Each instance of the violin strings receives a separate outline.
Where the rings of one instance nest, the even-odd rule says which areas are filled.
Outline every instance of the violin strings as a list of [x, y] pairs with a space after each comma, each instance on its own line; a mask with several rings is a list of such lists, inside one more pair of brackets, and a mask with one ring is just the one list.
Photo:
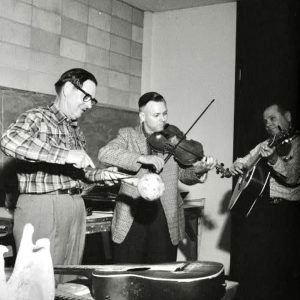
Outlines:
[[165, 159], [165, 163], [167, 162], [174, 153], [174, 152], [179, 145], [186, 137], [186, 136], [189, 132], [194, 126], [202, 116], [207, 110], [210, 106], [215, 100], [216, 99], [212, 99], [211, 101], [206, 107], [203, 111], [197, 118], [190, 127], [185, 133], [183, 136], [174, 147], [172, 150]]

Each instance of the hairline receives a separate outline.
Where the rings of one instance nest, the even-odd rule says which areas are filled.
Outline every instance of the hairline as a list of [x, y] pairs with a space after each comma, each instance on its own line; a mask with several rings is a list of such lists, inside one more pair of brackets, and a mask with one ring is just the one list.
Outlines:
[[146, 104], [140, 107], [139, 108], [139, 112], [140, 112], [146, 107], [148, 103], [152, 102], [159, 103], [165, 103], [166, 105], [166, 100], [163, 98], [158, 100], [153, 99], [149, 100]]

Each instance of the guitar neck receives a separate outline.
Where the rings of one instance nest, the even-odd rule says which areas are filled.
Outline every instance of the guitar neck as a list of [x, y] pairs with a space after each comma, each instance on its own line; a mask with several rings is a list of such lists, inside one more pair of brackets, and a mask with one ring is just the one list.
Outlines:
[[248, 168], [248, 170], [252, 170], [255, 165], [257, 165], [262, 158], [262, 157], [259, 152], [254, 159], [250, 164]]
[[54, 268], [54, 272], [55, 274], [70, 275], [75, 275], [84, 276], [91, 280], [92, 276], [92, 272], [100, 266], [98, 265], [55, 265]]

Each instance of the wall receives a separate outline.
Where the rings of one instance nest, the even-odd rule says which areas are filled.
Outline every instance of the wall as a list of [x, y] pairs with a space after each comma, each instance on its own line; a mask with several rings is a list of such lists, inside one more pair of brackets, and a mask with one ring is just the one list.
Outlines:
[[[92, 159], [96, 166], [101, 166], [97, 158], [98, 154], [98, 150], [117, 135], [119, 128], [130, 126], [136, 126], [138, 123], [138, 112], [131, 110], [127, 110], [100, 104], [96, 107], [86, 112], [79, 120], [79, 125], [85, 136], [87, 144], [87, 152]], [[3, 133], [10, 124], [16, 120], [20, 113], [33, 107], [50, 105], [56, 96], [52, 95], [3, 87], [0, 86], [0, 113], [4, 112], [0, 128]], [[10, 200], [15, 201], [12, 197], [17, 191], [17, 179], [15, 171], [15, 163], [14, 159], [7, 157], [0, 150], [0, 206], [4, 206], [5, 198], [5, 192], [10, 196]]]
[[[212, 98], [216, 99], [211, 107], [187, 136], [204, 144], [205, 155], [212, 155], [229, 166], [232, 161], [235, 64], [236, 3], [228, 3], [189, 9], [179, 10], [160, 13], [145, 13], [142, 78], [142, 91], [157, 90], [167, 99], [169, 112], [169, 122], [174, 124], [184, 131], [188, 129]], [[180, 190], [189, 192], [187, 198], [206, 198], [204, 217], [204, 223], [200, 248], [199, 259], [219, 261], [225, 265], [227, 273], [229, 269], [230, 238], [229, 233], [230, 225], [226, 208], [232, 184], [231, 179], [220, 179], [213, 170], [205, 184], [191, 187], [180, 185]]]
[[[141, 80], [143, 29], [144, 12], [117, 0], [1, 0], [0, 9], [0, 128], [1, 134], [18, 115], [25, 110], [35, 106], [49, 104], [54, 98], [54, 84], [62, 73], [70, 68], [81, 67], [90, 71], [96, 76], [98, 83], [96, 97], [100, 102], [99, 107], [88, 113], [81, 121], [90, 146], [88, 150], [95, 161], [98, 148], [114, 136], [118, 127], [136, 124], [136, 113], [137, 100], [140, 96]], [[2, 188], [4, 179], [14, 178], [13, 167], [7, 157], [0, 153], [0, 203], [5, 195]], [[100, 134], [95, 139], [89, 129], [93, 126]], [[13, 180], [6, 180], [13, 190], [16, 184]]]
[[130, 107], [135, 108], [140, 93], [143, 28], [143, 12], [120, 1], [112, 0], [1, 0], [0, 11], [0, 86], [9, 87], [50, 94], [54, 94], [53, 84], [65, 70], [75, 67], [82, 67], [94, 73], [99, 82], [96, 96], [101, 102], [126, 108]]

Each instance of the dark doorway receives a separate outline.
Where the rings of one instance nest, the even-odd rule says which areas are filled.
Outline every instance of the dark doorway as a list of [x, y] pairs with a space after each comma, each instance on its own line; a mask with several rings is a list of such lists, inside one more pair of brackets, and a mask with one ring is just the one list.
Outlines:
[[[262, 121], [262, 113], [265, 107], [275, 102], [287, 107], [292, 111], [294, 123], [299, 130], [299, 65], [300, 35], [298, 31], [299, 19], [299, 0], [237, 0], [237, 31], [235, 109], [234, 144], [234, 160], [247, 154], [253, 147], [266, 138]], [[246, 276], [243, 272], [243, 263], [245, 262], [243, 237], [248, 229], [243, 215], [233, 211], [231, 215], [232, 219], [231, 258], [231, 276], [233, 280], [239, 281]], [[250, 226], [260, 226], [253, 221]], [[247, 240], [247, 247], [252, 244]], [[250, 294], [248, 299], [252, 299]]]

